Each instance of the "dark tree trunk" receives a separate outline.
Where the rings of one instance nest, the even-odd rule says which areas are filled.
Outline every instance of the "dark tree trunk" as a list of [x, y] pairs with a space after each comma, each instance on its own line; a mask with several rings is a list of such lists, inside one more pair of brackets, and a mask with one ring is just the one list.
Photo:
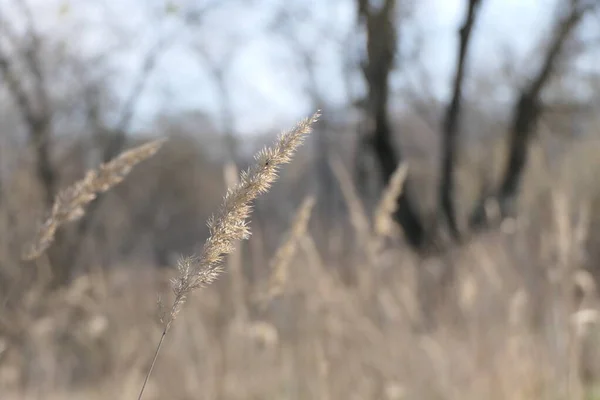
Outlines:
[[514, 202], [517, 196], [520, 183], [528, 158], [529, 144], [532, 136], [535, 131], [540, 111], [539, 99], [533, 97], [528, 93], [523, 93], [520, 98], [517, 104], [516, 111], [510, 138], [510, 145], [507, 165], [499, 191], [498, 201], [502, 218], [508, 216], [515, 211]]
[[[527, 86], [521, 92], [515, 105], [512, 126], [509, 139], [509, 150], [507, 162], [500, 186], [494, 197], [499, 207], [501, 220], [516, 213], [516, 202], [519, 189], [528, 158], [529, 145], [535, 132], [537, 123], [542, 109], [540, 97], [543, 89], [548, 82], [554, 70], [566, 43], [586, 13], [599, 4], [595, 1], [586, 3], [579, 0], [573, 0], [570, 5], [569, 12], [557, 22], [548, 51], [545, 55], [540, 69]], [[473, 229], [481, 228], [488, 224], [485, 206], [488, 199], [482, 198], [473, 213], [470, 221]]]
[[32, 131], [32, 142], [35, 149], [36, 157], [36, 173], [44, 191], [44, 201], [47, 208], [51, 209], [57, 189], [57, 178], [50, 157], [50, 121], [42, 120], [33, 124]]
[[[387, 184], [399, 164], [401, 157], [400, 152], [395, 149], [391, 140], [391, 131], [387, 118], [380, 117], [375, 122], [375, 126], [373, 138], [373, 146], [379, 162], [382, 180]], [[399, 223], [403, 230], [405, 238], [410, 245], [416, 248], [422, 248], [425, 243], [425, 230], [419, 215], [407, 194], [408, 190], [408, 183], [405, 183], [405, 188], [397, 199], [397, 209], [394, 215], [395, 220]]]
[[460, 231], [457, 223], [454, 202], [454, 170], [457, 154], [460, 116], [462, 101], [463, 82], [465, 73], [465, 64], [472, 31], [481, 2], [481, 0], [469, 0], [469, 5], [467, 15], [463, 25], [460, 30], [460, 37], [459, 52], [455, 77], [453, 87], [453, 96], [447, 108], [443, 128], [443, 157], [441, 167], [441, 178], [439, 190], [439, 207], [441, 216], [445, 218], [451, 235], [455, 239], [460, 239]]
[[[368, 0], [358, 0], [358, 7], [359, 15], [366, 25], [367, 33], [367, 56], [363, 64], [363, 72], [368, 85], [368, 103], [367, 110], [373, 126], [369, 141], [379, 163], [383, 181], [386, 185], [402, 160], [401, 153], [394, 147], [388, 112], [389, 76], [394, 66], [394, 60], [396, 53], [396, 33], [394, 17], [395, 0], [386, 0], [384, 4], [377, 10], [369, 4]], [[425, 242], [425, 231], [419, 215], [409, 198], [410, 186], [408, 182], [397, 200], [398, 207], [394, 217], [402, 228], [407, 242], [416, 248], [422, 248]]]

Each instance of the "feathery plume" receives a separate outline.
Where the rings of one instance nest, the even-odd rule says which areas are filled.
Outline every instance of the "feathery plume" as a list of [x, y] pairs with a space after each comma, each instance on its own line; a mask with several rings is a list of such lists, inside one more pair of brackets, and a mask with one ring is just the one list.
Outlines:
[[153, 156], [163, 145], [166, 139], [158, 139], [124, 152], [112, 160], [102, 165], [96, 170], [90, 170], [83, 179], [66, 188], [58, 193], [49, 216], [39, 229], [33, 240], [26, 248], [22, 256], [22, 260], [33, 260], [45, 252], [53, 242], [57, 229], [65, 223], [75, 221], [82, 217], [85, 213], [84, 207], [96, 198], [98, 194], [107, 191], [122, 181], [136, 164]]
[[251, 203], [261, 194], [266, 193], [277, 178], [277, 174], [280, 166], [290, 162], [293, 154], [312, 130], [312, 126], [318, 119], [321, 113], [317, 112], [311, 118], [307, 118], [298, 123], [293, 129], [281, 134], [273, 146], [262, 150], [255, 156], [256, 164], [242, 173], [238, 184], [229, 189], [217, 214], [210, 219], [208, 223], [210, 235], [206, 242], [200, 255], [182, 259], [178, 264], [179, 276], [172, 280], [175, 299], [167, 325], [167, 329], [178, 314], [189, 293], [196, 289], [201, 288], [215, 281], [222, 271], [224, 256], [234, 251], [234, 243], [239, 240], [247, 239], [251, 233], [246, 221], [251, 214]]
[[292, 157], [297, 149], [312, 130], [312, 126], [320, 116], [319, 111], [311, 117], [302, 120], [292, 129], [281, 134], [272, 147], [265, 148], [255, 155], [255, 164], [246, 171], [242, 172], [238, 183], [228, 190], [216, 215], [210, 218], [208, 222], [210, 236], [205, 243], [199, 256], [193, 256], [182, 258], [177, 264], [178, 276], [171, 281], [175, 297], [170, 312], [164, 325], [163, 331], [137, 400], [142, 398], [145, 387], [152, 372], [166, 335], [190, 293], [195, 290], [206, 286], [215, 281], [223, 271], [223, 265], [224, 257], [235, 250], [235, 243], [240, 240], [248, 239], [250, 235], [250, 230], [247, 224], [247, 220], [251, 213], [252, 203], [260, 194], [266, 193], [277, 178], [279, 167], [291, 161]]

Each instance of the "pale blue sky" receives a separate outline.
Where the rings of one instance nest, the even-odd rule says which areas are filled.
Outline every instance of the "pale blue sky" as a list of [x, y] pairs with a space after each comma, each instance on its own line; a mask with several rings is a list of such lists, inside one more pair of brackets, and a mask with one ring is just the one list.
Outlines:
[[[237, 127], [241, 131], [253, 131], [285, 126], [291, 121], [312, 112], [308, 99], [302, 95], [302, 72], [289, 48], [283, 42], [258, 34], [250, 43], [242, 47], [230, 72], [230, 87], [234, 87], [233, 93]], [[523, 68], [528, 68], [527, 61], [548, 25], [556, 0], [485, 0], [475, 34], [471, 60], [473, 68], [488, 68], [501, 65], [505, 60], [505, 47], [512, 50], [516, 65], [523, 64]], [[417, 9], [417, 21], [425, 36], [422, 65], [428, 70], [436, 95], [442, 98], [447, 95], [456, 51], [457, 29], [463, 17], [466, 0], [422, 0]], [[202, 69], [198, 69], [199, 62], [185, 50], [180, 53], [173, 51], [162, 63], [152, 86], [158, 91], [161, 85], [168, 87], [172, 97], [165, 102], [172, 107], [192, 108], [196, 106], [215, 110], [213, 85]], [[345, 100], [335, 47], [324, 41], [316, 51], [319, 66], [321, 93], [333, 103], [343, 104]], [[336, 8], [335, 19], [331, 19], [331, 10], [318, 1], [312, 1], [316, 10], [315, 20], [328, 20], [338, 25], [341, 32], [353, 28], [353, 1], [336, 1], [341, 4]], [[244, 29], [253, 32], [251, 21], [261, 21], [270, 10], [256, 9], [234, 23], [244, 23]], [[160, 108], [161, 96], [148, 96], [142, 106], [150, 116], [153, 107]], [[311, 29], [306, 29], [306, 37], [315, 36]], [[175, 70], [169, 60], [179, 60]], [[213, 24], [218, 25], [223, 23], [216, 18]], [[310, 37], [306, 43], [314, 43]], [[297, 3], [301, 0], [288, 0]]]
[[[286, 126], [292, 121], [313, 111], [307, 96], [303, 95], [304, 75], [289, 45], [284, 40], [264, 34], [264, 28], [277, 8], [284, 4], [292, 10], [310, 4], [309, 19], [328, 29], [327, 34], [341, 37], [354, 27], [354, 0], [254, 0], [254, 5], [239, 6], [234, 4], [245, 0], [222, 0], [233, 4], [213, 12], [198, 31], [181, 30], [176, 13], [164, 18], [164, 0], [28, 0], [33, 6], [35, 16], [44, 30], [65, 38], [68, 46], [92, 51], [116, 45], [124, 47], [114, 65], [119, 74], [119, 92], [126, 93], [144, 52], [160, 33], [178, 32], [178, 40], [161, 58], [140, 104], [136, 127], [144, 127], [160, 112], [176, 112], [182, 110], [201, 110], [216, 116], [218, 110], [217, 93], [206, 67], [190, 49], [189, 43], [196, 42], [205, 46], [211, 55], [218, 59], [229, 49], [232, 42], [237, 46], [227, 75], [235, 116], [235, 128], [241, 132], [254, 132]], [[481, 17], [476, 27], [470, 61], [471, 71], [496, 71], [510, 56], [512, 67], [521, 72], [531, 68], [536, 46], [546, 33], [557, 0], [483, 0]], [[427, 71], [431, 88], [438, 99], [446, 98], [457, 48], [457, 29], [463, 17], [467, 0], [418, 0], [416, 23], [426, 39], [421, 47], [422, 65]], [[309, 25], [298, 27], [299, 39], [309, 48], [313, 48], [318, 68], [318, 80], [321, 94], [334, 105], [345, 102], [344, 86], [340, 72], [339, 46], [318, 33]], [[173, 4], [195, 3], [190, 0], [173, 0]], [[0, 0], [0, 4], [5, 9], [11, 0]], [[408, 71], [404, 79], [414, 79]], [[113, 34], [115, 26], [120, 34]]]

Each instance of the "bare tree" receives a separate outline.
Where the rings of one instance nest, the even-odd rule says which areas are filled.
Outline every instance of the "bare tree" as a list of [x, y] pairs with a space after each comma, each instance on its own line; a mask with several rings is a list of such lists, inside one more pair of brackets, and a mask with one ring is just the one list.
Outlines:
[[228, 85], [227, 76], [228, 71], [234, 60], [237, 46], [232, 44], [226, 51], [224, 55], [219, 59], [211, 55], [209, 51], [202, 44], [197, 44], [193, 46], [202, 63], [205, 64], [216, 86], [219, 106], [219, 118], [224, 136], [226, 147], [230, 160], [236, 162], [238, 158], [237, 137], [235, 130], [235, 119], [232, 104], [231, 92]]
[[453, 200], [454, 198], [454, 169], [456, 161], [458, 141], [461, 108], [462, 102], [463, 83], [466, 66], [465, 66], [471, 35], [478, 13], [481, 4], [481, 0], [469, 0], [466, 18], [459, 31], [460, 38], [458, 55], [453, 87], [453, 93], [452, 98], [446, 109], [446, 113], [443, 125], [443, 149], [441, 168], [439, 194], [439, 209], [441, 216], [445, 217], [451, 236], [456, 239], [460, 238], [460, 233], [456, 218], [456, 214]]
[[[56, 99], [50, 95], [52, 81], [46, 76], [49, 72], [48, 47], [51, 38], [41, 37], [36, 28], [32, 13], [25, 0], [14, 0], [26, 27], [25, 34], [19, 34], [3, 12], [0, 16], [0, 72], [24, 122], [30, 143], [35, 152], [35, 166], [36, 174], [43, 190], [45, 208], [51, 208], [58, 188], [58, 172], [52, 164], [51, 148], [53, 131], [53, 121], [60, 111]], [[159, 58], [172, 41], [174, 36], [160, 38], [145, 56], [139, 72], [133, 82], [132, 88], [118, 114], [116, 124], [109, 128], [102, 119], [98, 98], [101, 88], [96, 84], [88, 82], [81, 82], [84, 95], [84, 106], [87, 110], [88, 123], [96, 135], [96, 142], [103, 144], [101, 159], [106, 162], [122, 151], [126, 143], [126, 133], [135, 114], [137, 104], [152, 73]], [[68, 281], [71, 272], [76, 265], [81, 248], [82, 239], [88, 234], [100, 202], [96, 200], [76, 228], [76, 240], [67, 242], [63, 232], [59, 232], [54, 246], [49, 253], [50, 263], [52, 270], [52, 285], [60, 285]], [[112, 56], [108, 53], [104, 58]]]
[[[598, 1], [571, 0], [568, 5], [561, 2], [560, 7], [566, 7], [565, 12], [557, 18], [549, 47], [543, 58], [540, 68], [527, 85], [522, 89], [514, 106], [512, 125], [509, 138], [509, 150], [507, 162], [500, 185], [495, 196], [500, 212], [500, 217], [504, 218], [515, 212], [515, 203], [523, 173], [526, 165], [530, 141], [536, 130], [536, 126], [542, 110], [541, 93], [548, 83], [553, 74], [561, 56], [565, 50], [565, 46], [584, 16], [598, 6]], [[485, 206], [489, 199], [483, 198], [477, 206], [471, 218], [471, 226], [478, 229], [487, 223], [486, 208]]]
[[[25, 32], [21, 36], [2, 11], [0, 15], [0, 73], [23, 121], [29, 145], [35, 155], [34, 166], [35, 173], [41, 187], [44, 207], [51, 208], [57, 191], [59, 175], [52, 161], [52, 143], [54, 110], [48, 87], [45, 66], [42, 60], [46, 44], [37, 29], [36, 24], [30, 9], [25, 0], [14, 0], [14, 4], [25, 24]], [[65, 242], [63, 232], [57, 232], [55, 240], [57, 247], [51, 250], [48, 255], [53, 282], [61, 280], [67, 275], [68, 265], [61, 261], [61, 246]]]
[[[103, 146], [102, 157], [103, 162], [107, 162], [122, 151], [127, 142], [127, 134], [136, 111], [140, 99], [144, 93], [147, 83], [155, 69], [160, 58], [176, 40], [180, 38], [180, 31], [176, 31], [169, 34], [161, 34], [156, 42], [144, 54], [140, 68], [135, 77], [130, 91], [119, 111], [116, 124], [112, 127], [106, 126], [99, 116], [99, 109], [94, 91], [88, 92], [88, 120], [98, 135], [102, 137], [108, 137], [108, 142]], [[76, 261], [83, 250], [81, 246], [83, 238], [87, 237], [95, 219], [103, 198], [98, 198], [89, 206], [85, 216], [80, 221], [77, 228], [79, 243], [73, 244], [79, 250], [68, 252], [76, 255]], [[199, 7], [195, 6], [182, 15], [184, 24], [199, 26], [209, 12], [221, 3], [217, 1], [210, 1]], [[165, 16], [161, 15], [157, 24], [161, 24]]]
[[[149, 79], [155, 69], [160, 57], [174, 40], [176, 35], [160, 37], [154, 45], [150, 47], [144, 57], [131, 89], [119, 112], [116, 124], [112, 127], [107, 126], [99, 115], [100, 111], [97, 101], [97, 94], [94, 90], [88, 91], [87, 106], [88, 123], [93, 127], [99, 143], [105, 142], [102, 151], [102, 162], [108, 162], [122, 151], [127, 143], [127, 135], [132, 121], [135, 116], [136, 109]], [[102, 203], [104, 197], [101, 196], [94, 200], [88, 207], [85, 214], [80, 220], [76, 228], [77, 234], [77, 240], [71, 244], [68, 252], [74, 261], [72, 265], [77, 265], [84, 252], [83, 242], [88, 236], [97, 218], [98, 211]]]
[[[113, 158], [122, 151], [127, 143], [127, 134], [135, 116], [138, 104], [144, 93], [146, 86], [162, 56], [181, 36], [181, 29], [168, 33], [161, 33], [155, 43], [148, 48], [142, 59], [142, 63], [133, 80], [133, 84], [118, 113], [116, 123], [112, 126], [108, 126], [102, 119], [100, 106], [98, 102], [98, 92], [92, 87], [86, 94], [86, 101], [88, 122], [94, 129], [97, 141], [102, 149], [102, 158], [104, 162]], [[99, 197], [91, 203], [85, 215], [79, 222], [77, 229], [77, 242], [73, 243], [68, 254], [74, 254], [75, 265], [84, 256], [85, 250], [83, 244], [83, 240], [88, 237], [97, 220], [99, 210], [103, 200]], [[220, 3], [216, 1], [211, 1], [199, 7], [195, 6], [183, 13], [183, 23], [187, 25], [191, 24], [198, 25], [203, 21], [207, 13]], [[158, 17], [157, 25], [162, 25], [166, 16], [161, 13]]]
[[[402, 158], [400, 151], [394, 147], [392, 136], [392, 130], [388, 114], [389, 84], [390, 74], [394, 67], [397, 43], [397, 35], [395, 14], [396, 6], [396, 0], [386, 0], [378, 7], [372, 4], [367, 0], [357, 0], [359, 20], [366, 26], [367, 54], [362, 66], [368, 89], [367, 111], [372, 127], [367, 143], [373, 148], [379, 164], [382, 178], [384, 182], [388, 182]], [[416, 248], [422, 248], [425, 243], [425, 229], [417, 211], [409, 199], [410, 186], [408, 181], [403, 191], [397, 200], [398, 207], [394, 217], [403, 229], [406, 240]]]
[[[235, 115], [233, 108], [232, 93], [228, 80], [228, 73], [234, 64], [235, 58], [241, 47], [249, 41], [248, 36], [242, 36], [237, 33], [224, 34], [227, 29], [223, 29], [219, 36], [219, 43], [215, 43], [214, 39], [206, 30], [204, 24], [208, 13], [220, 7], [225, 8], [237, 2], [238, 5], [251, 4], [251, 0], [212, 0], [198, 6], [192, 2], [184, 13], [183, 24], [192, 32], [191, 48], [198, 57], [200, 63], [207, 68], [209, 74], [216, 86], [217, 101], [219, 109], [218, 117], [224, 137], [225, 146], [231, 161], [239, 162], [238, 140], [236, 132]], [[224, 46], [221, 40], [226, 39]]]
[[174, 40], [175, 35], [162, 37], [150, 48], [144, 57], [141, 67], [134, 81], [132, 88], [121, 109], [116, 125], [111, 129], [112, 133], [111, 137], [103, 153], [103, 162], [109, 161], [122, 151], [126, 143], [126, 133], [135, 115], [136, 107], [143, 93], [150, 76], [155, 69], [160, 57]]
[[[36, 172], [40, 183], [43, 189], [45, 206], [49, 206], [53, 203], [56, 190], [57, 178], [51, 159], [52, 111], [44, 73], [40, 59], [40, 54], [42, 50], [42, 41], [37, 31], [32, 14], [24, 0], [15, 0], [15, 4], [20, 11], [26, 22], [26, 36], [23, 40], [18, 36], [8, 20], [0, 13], [0, 39], [4, 39], [0, 44], [0, 71], [10, 93], [26, 126], [30, 142], [36, 155]], [[23, 63], [27, 69], [20, 71], [18, 67], [18, 63]], [[28, 82], [32, 82], [32, 89], [28, 90]]]

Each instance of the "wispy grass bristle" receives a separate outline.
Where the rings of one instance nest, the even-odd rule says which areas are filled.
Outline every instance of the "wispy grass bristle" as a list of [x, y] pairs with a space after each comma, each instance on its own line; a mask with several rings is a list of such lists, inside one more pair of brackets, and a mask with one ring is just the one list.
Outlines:
[[205, 286], [213, 282], [221, 274], [224, 256], [233, 252], [235, 242], [249, 238], [250, 230], [247, 221], [251, 213], [252, 203], [260, 194], [266, 193], [277, 178], [277, 174], [280, 166], [290, 162], [293, 155], [312, 129], [312, 125], [318, 120], [320, 113], [316, 113], [310, 118], [304, 119], [291, 130], [280, 135], [272, 147], [263, 148], [255, 157], [256, 163], [246, 171], [241, 173], [239, 183], [232, 188], [228, 189], [218, 213], [211, 218], [208, 223], [210, 235], [204, 245], [200, 256], [184, 258], [177, 265], [179, 276], [172, 281], [175, 299], [167, 328], [178, 313], [188, 294], [194, 290]]

